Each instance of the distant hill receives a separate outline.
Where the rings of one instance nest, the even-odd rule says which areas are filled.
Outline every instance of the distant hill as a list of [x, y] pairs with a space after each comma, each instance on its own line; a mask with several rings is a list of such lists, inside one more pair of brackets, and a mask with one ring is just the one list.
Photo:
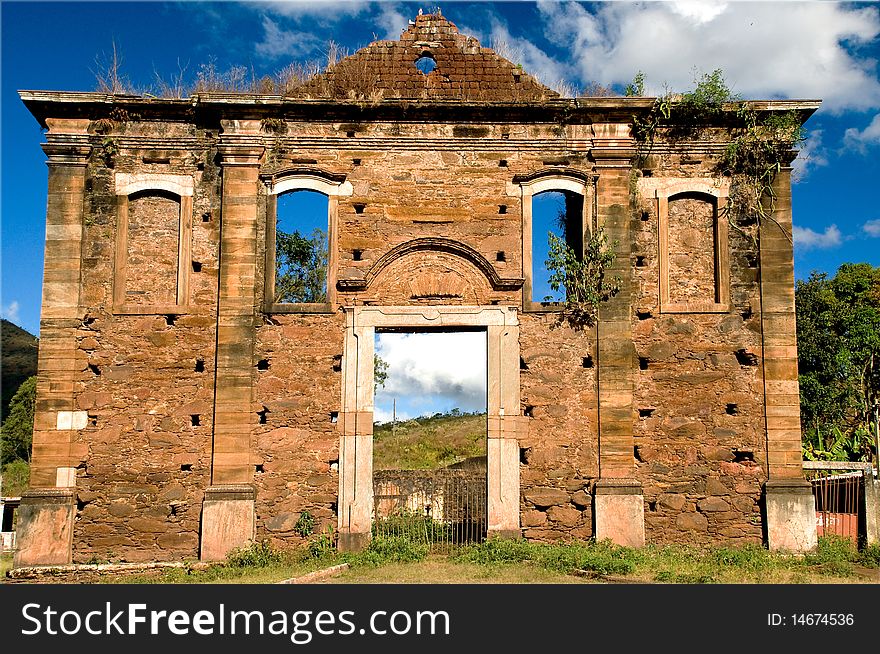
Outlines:
[[487, 418], [485, 414], [465, 415], [438, 414], [432, 417], [422, 417], [396, 423], [393, 435], [391, 423], [378, 424], [374, 426], [373, 442], [375, 470], [402, 469], [435, 469], [462, 462], [468, 458], [486, 456]]
[[2, 377], [0, 377], [0, 387], [2, 387], [2, 421], [7, 415], [9, 402], [22, 382], [31, 376], [36, 374], [37, 368], [38, 340], [35, 336], [7, 320], [3, 318], [0, 327], [0, 341], [2, 341]]

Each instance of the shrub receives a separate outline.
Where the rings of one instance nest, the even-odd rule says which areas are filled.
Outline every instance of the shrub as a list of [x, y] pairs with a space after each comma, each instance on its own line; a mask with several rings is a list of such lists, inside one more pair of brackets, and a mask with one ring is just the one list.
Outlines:
[[265, 567], [276, 564], [282, 563], [284, 559], [283, 553], [275, 549], [267, 539], [259, 542], [254, 542], [244, 547], [238, 548], [228, 554], [225, 564], [228, 567], [238, 568], [253, 567]]

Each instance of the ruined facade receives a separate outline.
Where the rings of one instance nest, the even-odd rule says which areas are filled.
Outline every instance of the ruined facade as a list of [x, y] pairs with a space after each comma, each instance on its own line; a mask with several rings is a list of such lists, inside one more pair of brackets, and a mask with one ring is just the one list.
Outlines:
[[[772, 221], [762, 221], [756, 241], [729, 225], [724, 209], [731, 184], [712, 170], [730, 135], [722, 120], [689, 140], [655, 140], [648, 157], [639, 155], [631, 123], [653, 107], [653, 98], [561, 98], [439, 16], [419, 16], [398, 42], [377, 41], [288, 97], [207, 93], [179, 100], [83, 93], [21, 91], [23, 102], [47, 130], [48, 211], [37, 408], [30, 491], [22, 498], [16, 565], [121, 560], [217, 559], [255, 537], [292, 545], [302, 541], [294, 529], [302, 510], [337, 530], [340, 547], [357, 548], [369, 538], [372, 504], [373, 338], [376, 329], [480, 329], [488, 342], [488, 532], [541, 540], [596, 537], [634, 546], [649, 542], [768, 542], [772, 548], [804, 550], [816, 543], [812, 497], [802, 474], [797, 382], [789, 168], [775, 177]], [[601, 226], [617, 250], [611, 273], [621, 278], [621, 292], [600, 306], [597, 324], [581, 330], [559, 322], [559, 307], [532, 302], [532, 197], [551, 189], [567, 193], [585, 236]], [[273, 288], [277, 197], [303, 188], [327, 195], [329, 260], [326, 303], [276, 303]], [[805, 121], [818, 102], [753, 102], [759, 113], [797, 110]], [[428, 74], [414, 66], [421, 57], [437, 64]]]

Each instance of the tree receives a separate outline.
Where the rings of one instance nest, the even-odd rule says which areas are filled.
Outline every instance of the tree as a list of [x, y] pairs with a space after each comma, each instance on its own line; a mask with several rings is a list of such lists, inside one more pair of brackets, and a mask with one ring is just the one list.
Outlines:
[[388, 376], [388, 363], [381, 358], [378, 354], [374, 354], [374, 390], [378, 390], [378, 387], [384, 387]]
[[0, 447], [0, 456], [4, 465], [17, 460], [29, 461], [32, 440], [34, 419], [34, 411], [36, 395], [36, 376], [32, 376], [23, 382], [11, 400], [9, 414], [2, 426], [2, 447]]
[[276, 258], [275, 303], [322, 303], [327, 301], [326, 287], [328, 258], [326, 232], [316, 228], [309, 239], [295, 230], [291, 234], [278, 229], [276, 233]]
[[815, 272], [805, 281], [796, 283], [797, 336], [802, 429], [805, 455], [809, 458], [869, 459], [871, 450], [871, 421], [874, 404], [880, 399], [880, 269], [865, 263], [841, 265], [834, 277]]

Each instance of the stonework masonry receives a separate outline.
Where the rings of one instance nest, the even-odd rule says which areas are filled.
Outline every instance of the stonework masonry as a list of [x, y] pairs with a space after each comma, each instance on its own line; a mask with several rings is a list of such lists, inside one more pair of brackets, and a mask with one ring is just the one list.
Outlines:
[[[294, 97], [207, 93], [180, 100], [22, 90], [21, 98], [46, 131], [49, 172], [45, 274], [31, 488], [23, 498], [16, 566], [95, 560], [215, 560], [255, 538], [290, 547], [303, 541], [294, 529], [303, 510], [338, 532], [340, 547], [359, 548], [369, 539], [372, 501], [373, 335], [376, 329], [484, 329], [489, 342], [488, 455], [490, 534], [541, 540], [608, 538], [623, 544], [767, 542], [773, 548], [803, 550], [816, 545], [800, 458], [789, 170], [776, 175], [773, 221], [763, 223], [757, 242], [728, 227], [724, 213], [728, 185], [712, 169], [730, 135], [720, 123], [683, 142], [657, 139], [648, 158], [639, 157], [631, 131], [633, 116], [651, 110], [652, 98], [561, 98], [438, 15], [424, 15], [395, 41], [378, 41], [311, 82]], [[565, 191], [581, 207], [582, 237], [602, 226], [614, 245], [621, 292], [600, 307], [597, 324], [579, 329], [561, 320], [560, 307], [532, 302], [531, 197], [546, 190]], [[328, 195], [328, 295], [321, 304], [274, 304], [274, 224], [277, 195], [302, 189]], [[753, 102], [757, 112], [798, 111], [803, 121], [819, 106], [815, 101]], [[413, 62], [427, 55], [437, 67], [426, 75]]]

